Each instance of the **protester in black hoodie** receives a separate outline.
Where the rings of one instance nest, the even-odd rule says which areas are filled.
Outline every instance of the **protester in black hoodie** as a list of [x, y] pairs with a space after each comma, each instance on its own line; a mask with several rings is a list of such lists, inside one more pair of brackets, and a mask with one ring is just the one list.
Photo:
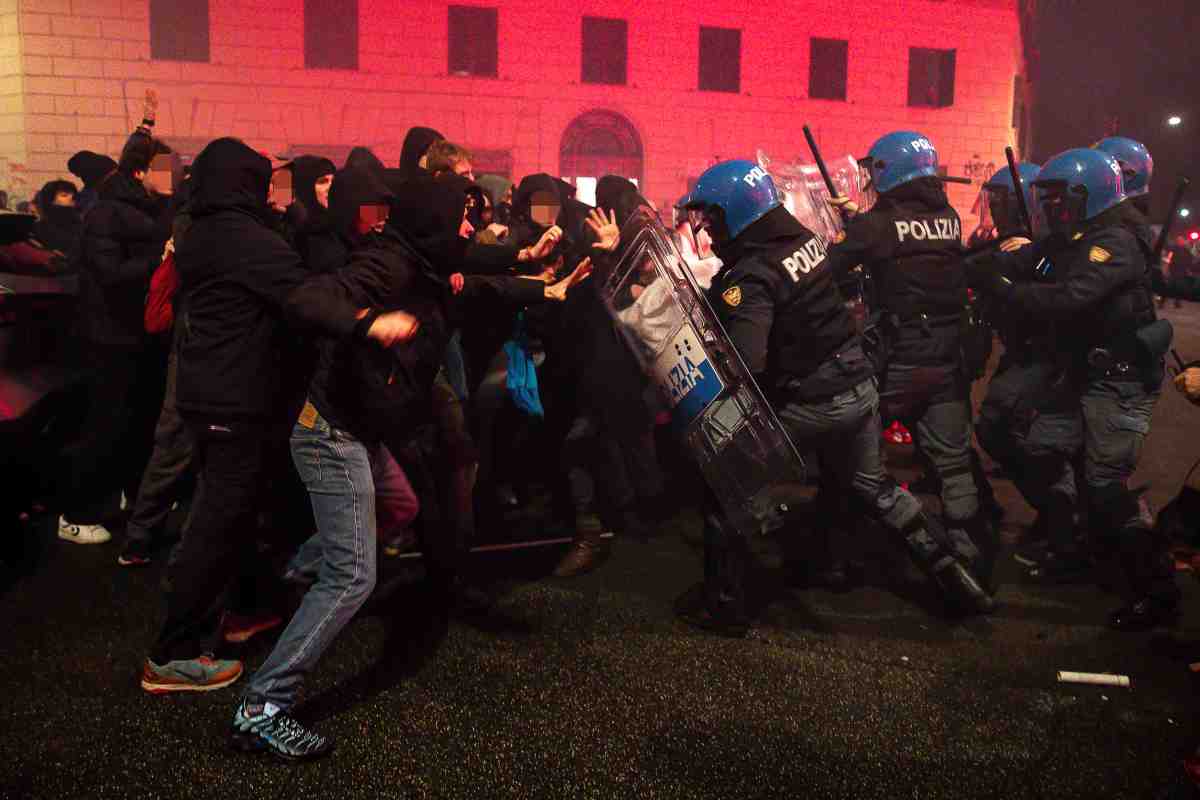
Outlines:
[[[663, 480], [654, 448], [652, 415], [644, 402], [646, 380], [598, 294], [598, 284], [590, 283], [572, 294], [565, 306], [539, 309], [531, 321], [541, 329], [547, 356], [541, 373], [550, 399], [546, 405], [550, 443], [562, 446], [562, 471], [556, 487], [558, 513], [563, 514], [569, 505], [575, 523], [575, 541], [556, 568], [555, 576], [568, 577], [588, 572], [600, 563], [602, 530], [596, 494], [602, 493], [612, 528], [642, 539], [649, 535], [636, 510], [639, 501], [652, 504], [663, 492]], [[598, 232], [607, 224], [618, 231], [616, 209], [603, 205], [580, 225], [571, 218], [579, 213], [556, 179], [544, 175], [525, 178], [514, 194], [513, 216], [525, 225], [527, 239], [550, 220], [553, 208], [537, 209], [538, 202], [557, 189], [562, 202], [555, 220], [576, 232], [576, 248], [567, 258], [578, 258], [584, 247], [594, 251]], [[631, 183], [607, 177], [597, 199], [612, 203], [626, 219], [642, 206]]]
[[404, 140], [399, 161], [399, 169], [402, 180], [412, 180], [426, 172], [424, 159], [429, 148], [434, 142], [445, 138], [441, 133], [433, 129], [424, 127], [414, 127], [409, 129]]
[[68, 161], [67, 166], [70, 172], [81, 179], [84, 185], [77, 198], [76, 205], [82, 215], [86, 215], [98, 200], [97, 188], [117, 167], [117, 163], [107, 156], [86, 150], [75, 153]]
[[[212, 660], [221, 609], [220, 595], [248, 544], [269, 454], [283, 442], [303, 403], [306, 370], [297, 336], [285, 324], [284, 307], [308, 274], [299, 257], [267, 223], [271, 162], [237, 139], [224, 138], [208, 144], [193, 167], [192, 224], [175, 254], [181, 283], [183, 333], [179, 345], [177, 403], [182, 417], [194, 430], [200, 475], [191, 522], [167, 572], [167, 617], [143, 669], [142, 688], [152, 693], [217, 689], [240, 677], [241, 662]], [[350, 305], [344, 297], [325, 296], [304, 315], [302, 323], [339, 338], [369, 338], [388, 348], [410, 331], [410, 319]]]
[[75, 205], [77, 194], [76, 186], [68, 181], [59, 180], [46, 183], [35, 197], [35, 205], [38, 221], [34, 226], [33, 237], [48, 248], [62, 254], [69, 263], [74, 263], [82, 234], [82, 215]]
[[[376, 582], [377, 530], [386, 536], [412, 522], [418, 508], [410, 484], [372, 425], [380, 420], [359, 419], [364, 406], [360, 394], [375, 390], [355, 380], [354, 367], [363, 365], [360, 355], [391, 359], [391, 354], [358, 342], [323, 337], [320, 343], [320, 362], [309, 391], [309, 399], [291, 433], [291, 453], [309, 493], [318, 529], [293, 560], [288, 572], [297, 577], [315, 573], [315, 581], [262, 667], [249, 682], [234, 718], [233, 742], [244, 750], [269, 750], [289, 758], [313, 758], [331, 750], [333, 740], [302, 728], [289, 714], [307, 673], [371, 594]], [[375, 251], [390, 193], [378, 174], [369, 169], [348, 167], [337, 173], [330, 194], [330, 221], [347, 242], [352, 255]], [[401, 260], [392, 260], [397, 273], [405, 268]], [[400, 415], [406, 410], [399, 406], [391, 411]]]
[[66, 453], [69, 464], [65, 491], [68, 508], [60, 520], [59, 538], [76, 543], [102, 543], [112, 537], [100, 522], [113, 510], [112, 495], [121, 490], [131, 501], [152, 448], [153, 430], [162, 396], [166, 354], [160, 344], [148, 338], [143, 327], [144, 302], [153, 270], [160, 263], [169, 233], [166, 204], [153, 197], [143, 185], [153, 156], [167, 149], [154, 139], [148, 124], [142, 125], [128, 138], [117, 169], [98, 186], [99, 201], [85, 219], [79, 250], [79, 308], [83, 339], [93, 373], [83, 439], [71, 446]]
[[288, 215], [293, 218], [293, 241], [295, 247], [310, 270], [318, 273], [332, 271], [344, 265], [349, 250], [331, 224], [329, 212], [329, 196], [336, 166], [329, 160], [321, 157], [301, 155], [292, 161], [290, 167], [293, 175], [294, 201]]

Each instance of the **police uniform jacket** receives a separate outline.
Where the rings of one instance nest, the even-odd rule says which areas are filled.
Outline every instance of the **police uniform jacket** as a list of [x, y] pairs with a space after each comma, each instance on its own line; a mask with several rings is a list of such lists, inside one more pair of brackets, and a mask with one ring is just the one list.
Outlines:
[[997, 255], [1001, 269], [1009, 273], [1026, 273], [1044, 258], [1055, 279], [1051, 282], [1016, 282], [1000, 292], [1006, 304], [1036, 318], [1055, 322], [1055, 351], [1076, 370], [1086, 370], [1089, 352], [1100, 348], [1111, 354], [1113, 360], [1142, 368], [1125, 374], [1131, 380], [1144, 380], [1145, 369], [1155, 369], [1157, 356], [1149, 357], [1139, 343], [1137, 333], [1157, 319], [1149, 288], [1147, 261], [1150, 245], [1122, 222], [1122, 209], [1112, 209], [1070, 235], [1058, 234], [1015, 253]]
[[849, 220], [843, 240], [830, 249], [829, 257], [836, 273], [841, 274], [860, 264], [869, 272], [874, 290], [869, 301], [892, 328], [892, 359], [901, 364], [940, 364], [957, 359], [961, 320], [966, 301], [966, 279], [962, 269], [961, 220], [950, 204], [941, 185], [934, 177], [911, 181], [883, 195], [871, 210]]
[[747, 228], [734, 242], [717, 248], [717, 254], [726, 265], [715, 277], [708, 292], [709, 301], [747, 366], [768, 392], [786, 388], [791, 396], [814, 400], [832, 397], [869, 378], [873, 370], [862, 355], [854, 325], [835, 284], [824, 241], [798, 222], [784, 208], [776, 208]]

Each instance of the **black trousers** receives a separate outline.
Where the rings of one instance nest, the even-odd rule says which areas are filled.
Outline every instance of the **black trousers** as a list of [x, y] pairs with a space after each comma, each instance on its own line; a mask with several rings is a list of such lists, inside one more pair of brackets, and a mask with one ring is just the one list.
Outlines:
[[130, 503], [134, 501], [143, 472], [153, 447], [155, 425], [160, 411], [165, 385], [165, 352], [160, 342], [149, 340], [142, 346], [114, 346], [92, 343], [87, 346], [87, 357], [95, 372], [89, 387], [82, 437], [69, 445], [64, 452], [65, 465], [58, 493], [67, 521], [78, 524], [100, 523], [115, 511], [111, 501], [116, 492], [124, 492]]
[[160, 664], [171, 660], [195, 658], [216, 648], [220, 618], [225, 605], [225, 591], [233, 577], [252, 554], [256, 533], [255, 517], [261, 501], [260, 495], [274, 461], [272, 457], [287, 440], [287, 431], [278, 427], [266, 428], [260, 423], [203, 421], [184, 418], [193, 431], [198, 482], [190, 523], [169, 563], [165, 580], [166, 600], [166, 619], [151, 653], [151, 659]]
[[185, 424], [175, 405], [176, 390], [177, 356], [173, 351], [168, 360], [165, 396], [154, 432], [154, 448], [142, 476], [126, 531], [127, 539], [149, 545], [155, 536], [160, 534], [173, 503], [185, 496], [194, 453], [194, 446], [191, 428]]

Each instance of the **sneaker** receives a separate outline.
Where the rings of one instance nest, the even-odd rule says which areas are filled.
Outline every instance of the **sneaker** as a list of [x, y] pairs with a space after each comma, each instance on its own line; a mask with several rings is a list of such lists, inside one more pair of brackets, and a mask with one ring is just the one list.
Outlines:
[[231, 747], [244, 752], [266, 752], [287, 760], [306, 760], [318, 758], [331, 752], [335, 746], [333, 740], [308, 729], [295, 719], [270, 703], [253, 708], [244, 699], [235, 713], [230, 739]]
[[144, 690], [153, 694], [187, 691], [209, 691], [222, 688], [233, 683], [241, 676], [243, 669], [242, 662], [235, 660], [216, 660], [208, 654], [195, 659], [170, 661], [162, 666], [146, 658], [143, 670], [141, 685]]
[[111, 540], [111, 534], [103, 525], [77, 525], [69, 523], [64, 518], [60, 516], [58, 527], [58, 537], [63, 540], [79, 544], [101, 544]]
[[130, 540], [123, 551], [117, 559], [117, 563], [122, 566], [143, 566], [151, 563], [151, 559], [149, 553], [149, 549], [146, 543], [138, 540]]
[[272, 612], [260, 612], [255, 614], [245, 615], [226, 613], [222, 625], [222, 634], [224, 641], [231, 643], [243, 643], [259, 633], [275, 628], [282, 624], [282, 617]]

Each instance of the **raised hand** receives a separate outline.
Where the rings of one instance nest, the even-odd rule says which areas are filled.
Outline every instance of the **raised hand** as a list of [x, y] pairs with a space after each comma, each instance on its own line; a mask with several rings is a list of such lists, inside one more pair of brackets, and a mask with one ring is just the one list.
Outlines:
[[620, 242], [620, 230], [617, 224], [615, 211], [610, 210], [607, 217], [602, 209], [596, 208], [590, 211], [585, 222], [590, 229], [595, 233], [598, 241], [593, 245], [594, 249], [610, 252], [614, 251]]

